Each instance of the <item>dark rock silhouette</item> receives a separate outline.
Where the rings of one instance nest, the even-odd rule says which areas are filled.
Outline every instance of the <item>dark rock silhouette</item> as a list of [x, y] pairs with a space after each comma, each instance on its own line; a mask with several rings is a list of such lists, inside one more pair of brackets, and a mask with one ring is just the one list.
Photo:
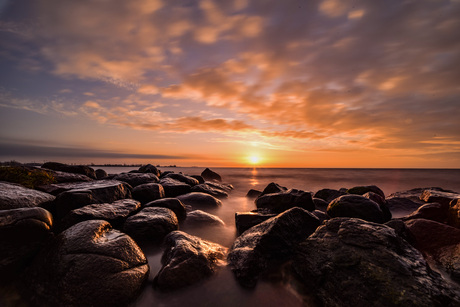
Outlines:
[[58, 171], [70, 173], [81, 174], [93, 179], [97, 179], [94, 169], [88, 166], [82, 165], [69, 165], [61, 163], [53, 162], [46, 162], [40, 167], [56, 171]]
[[335, 199], [328, 205], [327, 212], [328, 215], [333, 218], [336, 217], [350, 217], [359, 218], [364, 220], [373, 222], [377, 223], [381, 223], [385, 222], [385, 218], [384, 214], [377, 203], [363, 196], [357, 195], [344, 195]]
[[215, 172], [211, 170], [208, 168], [206, 168], [201, 174], [202, 177], [206, 180], [215, 180], [221, 182], [222, 180], [221, 176]]

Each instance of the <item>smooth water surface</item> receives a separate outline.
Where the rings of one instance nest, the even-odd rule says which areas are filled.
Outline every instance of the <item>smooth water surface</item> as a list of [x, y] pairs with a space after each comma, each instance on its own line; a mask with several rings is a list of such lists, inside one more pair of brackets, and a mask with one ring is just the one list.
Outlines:
[[[456, 191], [460, 191], [460, 169], [447, 170], [425, 169], [315, 169], [251, 168], [212, 168], [212, 170], [220, 174], [224, 182], [232, 184], [235, 188], [230, 194], [230, 198], [223, 200], [223, 207], [209, 213], [217, 215], [226, 223], [225, 227], [208, 227], [181, 229], [191, 234], [220, 244], [230, 248], [235, 238], [234, 213], [240, 211], [249, 211], [256, 208], [253, 200], [248, 200], [245, 196], [249, 189], [263, 190], [269, 182], [275, 182], [288, 188], [294, 188], [314, 192], [323, 188], [337, 189], [342, 188], [349, 188], [360, 185], [377, 185], [388, 195], [395, 192], [414, 188], [439, 187]], [[162, 250], [158, 247], [143, 246], [151, 269], [149, 283], [133, 305], [138, 306], [252, 306], [299, 306], [303, 304], [302, 299], [289, 287], [288, 283], [279, 280], [275, 282], [259, 281], [255, 289], [249, 290], [240, 287], [229, 269], [225, 268], [209, 279], [199, 284], [179, 290], [166, 293], [161, 293], [153, 289], [151, 282], [161, 267], [160, 261]], [[160, 168], [161, 171], [169, 171], [180, 172], [190, 175], [199, 175], [205, 168], [177, 168]], [[115, 167], [106, 167], [108, 173], [126, 172], [134, 168]]]

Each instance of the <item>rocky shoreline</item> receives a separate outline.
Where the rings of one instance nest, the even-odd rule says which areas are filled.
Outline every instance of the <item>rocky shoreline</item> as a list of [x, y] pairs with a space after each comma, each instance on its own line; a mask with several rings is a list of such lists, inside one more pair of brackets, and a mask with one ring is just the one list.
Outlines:
[[[235, 212], [236, 239], [230, 249], [181, 231], [184, 225], [224, 225], [223, 221], [211, 212], [223, 205], [222, 200], [231, 197], [232, 185], [223, 183], [220, 175], [207, 168], [199, 175], [160, 171], [150, 163], [128, 173], [110, 174], [90, 167], [47, 162], [40, 168], [22, 166], [0, 167], [0, 306], [127, 306], [135, 300], [144, 287], [155, 287], [155, 291], [170, 292], [195, 284], [211, 276], [227, 265], [243, 288], [254, 288], [260, 279], [272, 279], [281, 274], [304, 300], [305, 305], [332, 306], [358, 305], [391, 306], [460, 306], [460, 193], [439, 188], [422, 188], [386, 195], [376, 186], [370, 185], [337, 190], [323, 189], [314, 193], [283, 187], [275, 183], [269, 184], [263, 191], [249, 190], [247, 197], [254, 200], [254, 210], [247, 212]], [[150, 268], [142, 246], [162, 246], [161, 269], [152, 281], [148, 280]], [[413, 211], [409, 215], [393, 218], [400, 211]]]

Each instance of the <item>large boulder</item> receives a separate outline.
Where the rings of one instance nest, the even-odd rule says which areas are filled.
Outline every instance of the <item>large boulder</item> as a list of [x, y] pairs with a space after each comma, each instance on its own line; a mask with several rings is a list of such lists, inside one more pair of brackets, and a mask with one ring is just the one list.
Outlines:
[[403, 220], [418, 219], [426, 219], [436, 221], [441, 223], [445, 223], [447, 221], [448, 215], [449, 206], [444, 204], [434, 203], [429, 203], [419, 207], [419, 208], [409, 215], [402, 218]]
[[424, 204], [426, 202], [422, 200], [421, 201], [420, 197], [424, 190], [436, 191], [454, 193], [456, 193], [452, 191], [443, 189], [439, 187], [429, 187], [425, 188], [416, 188], [408, 190], [395, 192], [390, 194], [386, 197], [387, 201], [388, 199], [397, 197], [398, 198], [406, 198], [420, 204]]
[[8, 210], [0, 210], [0, 281], [19, 272], [36, 254], [45, 244], [48, 239], [52, 236], [51, 231], [53, 223], [51, 214], [43, 208], [36, 207], [34, 208], [23, 208]]
[[185, 194], [190, 193], [191, 189], [191, 186], [187, 184], [177, 180], [170, 178], [162, 178], [159, 183], [163, 186], [165, 192], [165, 196], [168, 197], [177, 197], [177, 196]]
[[386, 200], [379, 195], [373, 192], [368, 192], [364, 194], [363, 195], [363, 196], [377, 203], [382, 211], [384, 216], [384, 220], [385, 222], [391, 220], [392, 218], [392, 214], [390, 210], [387, 205]]
[[55, 213], [57, 218], [60, 219], [66, 215], [70, 211], [90, 204], [111, 203], [117, 200], [123, 199], [131, 197], [131, 187], [126, 183], [114, 180], [100, 180], [91, 182], [79, 183], [53, 184], [50, 188], [52, 193], [59, 193], [56, 198], [52, 212]]
[[315, 205], [312, 200], [311, 193], [295, 189], [289, 189], [289, 190], [278, 192], [277, 193], [263, 194], [256, 199], [255, 202], [257, 208], [264, 208], [272, 210], [273, 212], [280, 213], [294, 207], [299, 207], [309, 211], [315, 211]]
[[218, 199], [211, 195], [205, 193], [197, 192], [193, 192], [187, 194], [181, 195], [177, 197], [183, 204], [187, 206], [191, 206], [194, 209], [213, 209], [218, 208], [222, 206], [222, 202]]
[[272, 182], [267, 185], [259, 196], [259, 197], [268, 194], [274, 193], [278, 193], [289, 190], [287, 188], [279, 185], [276, 183]]
[[101, 169], [96, 169], [95, 171], [96, 177], [98, 180], [103, 179], [108, 176], [107, 172], [105, 170]]
[[24, 288], [33, 306], [121, 306], [126, 305], [136, 297], [148, 276], [149, 270], [146, 257], [138, 246], [129, 236], [111, 228], [109, 222], [98, 220], [94, 220], [78, 223], [55, 237], [51, 244], [39, 254], [25, 276]]
[[384, 214], [377, 203], [365, 197], [358, 195], [343, 195], [338, 198], [334, 199], [328, 206], [327, 210], [327, 214], [332, 218], [337, 217], [348, 217], [359, 218], [364, 220], [373, 222], [377, 223], [381, 223], [386, 222]]
[[133, 188], [132, 193], [132, 197], [137, 200], [144, 204], [155, 200], [160, 199], [165, 197], [165, 193], [162, 185], [161, 185], [157, 183], [145, 183], [147, 184], [142, 184], [137, 186]]
[[450, 277], [460, 283], [460, 229], [434, 221], [423, 219], [413, 219], [405, 222], [411, 232], [416, 237], [416, 246], [421, 252], [427, 256], [426, 258], [438, 265], [445, 271], [450, 274]]
[[225, 226], [225, 223], [218, 217], [209, 213], [205, 212], [201, 210], [194, 210], [187, 213], [187, 217], [185, 221], [185, 225], [190, 226]]
[[217, 270], [219, 266], [225, 265], [225, 258], [227, 249], [218, 244], [203, 240], [180, 231], [172, 231], [165, 239], [163, 244], [165, 248], [161, 261], [163, 266], [155, 278], [154, 285], [163, 290], [172, 290], [193, 284], [210, 276]]
[[430, 269], [421, 254], [405, 240], [398, 236], [392, 228], [360, 219], [350, 218], [334, 218], [326, 222], [301, 244], [298, 249], [292, 265], [299, 282], [297, 286], [300, 290], [310, 296], [314, 296], [321, 306], [393, 306], [459, 306], [460, 302], [457, 289], [445, 281], [441, 276]]
[[325, 212], [326, 212], [327, 208], [329, 204], [329, 202], [327, 202], [324, 200], [320, 198], [313, 198], [312, 200], [315, 205], [315, 209], [318, 210]]
[[135, 187], [142, 184], [151, 183], [158, 183], [159, 181], [158, 177], [155, 175], [151, 173], [123, 173], [116, 175], [113, 179], [115, 180], [122, 181], [127, 183], [133, 187]]
[[320, 190], [319, 190], [314, 194], [314, 198], [318, 198], [323, 200], [329, 203], [336, 198], [341, 197], [339, 196], [345, 195], [347, 194], [346, 189], [337, 190], [333, 189], [325, 188]]
[[160, 172], [157, 168], [157, 167], [151, 164], [146, 164], [148, 165], [144, 165], [139, 168], [138, 171], [142, 173], [151, 173], [157, 176], [158, 177], [160, 176]]
[[46, 162], [40, 167], [47, 169], [69, 173], [81, 174], [91, 178], [93, 179], [97, 179], [96, 174], [94, 169], [88, 166], [82, 165], [69, 165], [61, 163], [55, 162]]
[[449, 205], [448, 218], [448, 224], [454, 227], [460, 228], [460, 199], [455, 199], [451, 201]]
[[442, 204], [448, 206], [451, 201], [455, 199], [460, 199], [460, 194], [453, 192], [449, 192], [436, 190], [426, 189], [428, 190], [424, 190], [420, 196], [420, 199], [425, 202], [429, 203], [433, 203], [434, 202]]
[[29, 208], [34, 207], [41, 206], [45, 207], [55, 200], [55, 196], [50, 194], [35, 190], [24, 187], [18, 184], [14, 184], [5, 182], [0, 182], [0, 210], [6, 210], [20, 208]]
[[179, 199], [175, 198], [163, 198], [161, 199], [155, 200], [144, 205], [144, 207], [158, 207], [167, 208], [173, 211], [180, 222], [184, 221], [186, 219], [187, 215], [186, 209], [184, 205]]
[[57, 182], [50, 170], [45, 170], [34, 167], [27, 166], [21, 165], [16, 165], [12, 166], [0, 166], [0, 181], [2, 181], [19, 184], [25, 187], [34, 189], [38, 186], [51, 183]]
[[109, 222], [114, 228], [121, 229], [126, 219], [135, 212], [140, 209], [141, 205], [140, 202], [133, 199], [122, 199], [112, 203], [94, 204], [89, 205], [76, 209], [70, 211], [62, 220], [60, 224], [60, 229], [66, 229], [80, 222], [88, 220], [104, 220]]
[[170, 209], [159, 207], [148, 207], [143, 209], [136, 214], [130, 217], [125, 221], [123, 229], [129, 235], [138, 241], [151, 241], [155, 243], [161, 242], [168, 233], [178, 229], [178, 220], [174, 212]]
[[240, 235], [245, 231], [250, 228], [263, 222], [277, 215], [275, 213], [263, 212], [236, 212], [235, 215], [235, 223], [238, 236], [239, 235]]
[[170, 173], [166, 175], [162, 178], [170, 178], [184, 183], [190, 186], [194, 186], [199, 184], [199, 181], [193, 177], [178, 173]]
[[223, 199], [228, 198], [228, 193], [225, 191], [212, 186], [206, 183], [202, 184], [200, 184], [196, 185], [191, 188], [191, 192], [200, 192], [208, 194], [220, 199]]
[[385, 195], [383, 191], [378, 187], [374, 185], [371, 185], [367, 186], [358, 186], [351, 188], [347, 190], [347, 193], [352, 194], [359, 195], [363, 195], [369, 192], [372, 192], [377, 194], [383, 198], [384, 199], [385, 199]]
[[205, 180], [209, 180], [209, 181], [213, 180], [221, 182], [222, 180], [221, 176], [215, 172], [211, 170], [208, 168], [206, 168], [201, 174], [201, 175]]
[[292, 256], [297, 244], [302, 241], [315, 231], [319, 224], [319, 220], [309, 212], [301, 208], [295, 207], [265, 221], [247, 230], [235, 240], [228, 257], [229, 264], [237, 279], [244, 287], [255, 287], [258, 277], [271, 268], [278, 265], [283, 262], [289, 260]]
[[262, 193], [263, 192], [258, 190], [252, 189], [251, 189], [247, 192], [246, 197], [250, 199], [255, 199], [261, 195]]

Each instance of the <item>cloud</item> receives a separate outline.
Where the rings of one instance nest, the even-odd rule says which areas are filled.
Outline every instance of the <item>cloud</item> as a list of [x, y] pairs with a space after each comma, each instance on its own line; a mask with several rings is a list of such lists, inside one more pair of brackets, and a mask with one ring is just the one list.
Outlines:
[[[298, 143], [315, 141], [320, 148], [343, 146], [357, 149], [434, 151], [439, 150], [452, 152], [460, 138], [459, 108], [460, 48], [458, 37], [460, 6], [458, 2], [432, 1], [393, 2], [337, 0], [309, 1], [184, 1], [116, 1], [116, 5], [102, 1], [60, 1], [51, 5], [49, 1], [39, 0], [30, 20], [5, 20], [0, 26], [9, 35], [3, 53], [14, 54], [13, 46], [33, 45], [22, 59], [25, 68], [32, 58], [52, 66], [46, 70], [59, 78], [92, 82], [100, 81], [118, 87], [120, 91], [86, 89], [81, 93], [93, 93], [74, 104], [60, 97], [46, 100], [9, 96], [0, 97], [1, 105], [42, 112], [57, 112], [70, 115], [83, 114], [102, 123], [163, 132], [217, 132], [228, 136], [246, 133], [277, 141], [284, 138], [297, 141], [297, 147], [309, 147]], [[25, 27], [36, 20], [40, 21], [36, 27]], [[209, 110], [207, 115], [198, 112]]]

